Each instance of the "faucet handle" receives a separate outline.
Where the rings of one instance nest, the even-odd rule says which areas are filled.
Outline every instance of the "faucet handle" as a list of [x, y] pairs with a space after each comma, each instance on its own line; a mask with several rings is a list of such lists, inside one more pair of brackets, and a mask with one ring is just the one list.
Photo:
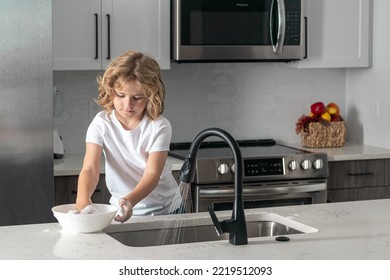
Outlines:
[[212, 206], [209, 206], [208, 209], [208, 211], [210, 215], [212, 221], [214, 225], [218, 235], [219, 236], [225, 232], [226, 232], [226, 226], [224, 222], [220, 223], [216, 215]]

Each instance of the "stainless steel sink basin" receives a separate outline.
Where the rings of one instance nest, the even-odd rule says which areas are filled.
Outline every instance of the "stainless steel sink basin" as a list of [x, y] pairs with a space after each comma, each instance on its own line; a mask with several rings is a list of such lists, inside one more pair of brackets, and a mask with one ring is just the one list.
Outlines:
[[[136, 247], [156, 246], [188, 243], [214, 241], [229, 239], [229, 234], [218, 235], [214, 227], [211, 223], [205, 224], [199, 224], [199, 221], [192, 224], [194, 225], [180, 225], [172, 226], [176, 223], [170, 223], [171, 226], [162, 228], [146, 228], [144, 224], [142, 229], [132, 229], [128, 230], [107, 232], [108, 235], [125, 245]], [[251, 216], [247, 217], [247, 226], [248, 238], [285, 235], [308, 233], [318, 231], [318, 230], [295, 221], [275, 214], [268, 214], [260, 216]]]

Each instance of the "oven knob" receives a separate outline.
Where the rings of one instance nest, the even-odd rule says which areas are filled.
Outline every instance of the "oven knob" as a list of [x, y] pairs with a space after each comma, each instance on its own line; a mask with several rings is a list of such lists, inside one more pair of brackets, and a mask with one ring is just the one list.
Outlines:
[[218, 173], [222, 175], [227, 174], [229, 172], [229, 168], [227, 164], [225, 163], [223, 163], [219, 165], [217, 169]]
[[301, 167], [303, 170], [307, 170], [310, 169], [311, 165], [311, 161], [308, 159], [307, 159], [303, 161], [302, 160]]
[[317, 170], [319, 170], [323, 168], [323, 160], [321, 159], [316, 159], [313, 163], [313, 167]]
[[233, 163], [231, 167], [231, 171], [234, 175], [235, 171], [235, 163]]
[[288, 166], [291, 171], [293, 171], [297, 170], [297, 161], [293, 160], [289, 162]]

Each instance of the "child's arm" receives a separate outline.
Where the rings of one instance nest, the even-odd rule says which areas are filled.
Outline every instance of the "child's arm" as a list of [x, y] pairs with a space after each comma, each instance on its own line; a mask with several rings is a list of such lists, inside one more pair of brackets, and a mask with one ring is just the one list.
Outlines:
[[78, 184], [78, 189], [76, 203], [76, 209], [80, 210], [84, 208], [92, 203], [91, 197], [98, 183], [99, 179], [100, 170], [100, 166], [102, 151], [102, 147], [96, 144], [86, 143], [86, 149], [82, 169], [79, 175]]
[[[144, 173], [141, 179], [133, 191], [122, 198], [130, 202], [133, 207], [153, 191], [157, 185], [161, 176], [167, 158], [168, 152], [156, 152], [150, 153]], [[117, 219], [117, 221], [123, 222], [127, 220], [132, 216], [131, 213], [125, 213], [124, 214], [121, 220]], [[130, 215], [126, 215], [126, 214], [130, 214]]]

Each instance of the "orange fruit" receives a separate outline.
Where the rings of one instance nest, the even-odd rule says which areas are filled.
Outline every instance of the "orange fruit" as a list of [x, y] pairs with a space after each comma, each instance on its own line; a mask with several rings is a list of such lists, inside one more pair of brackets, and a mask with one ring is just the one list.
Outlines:
[[332, 102], [330, 103], [326, 106], [326, 110], [329, 114], [334, 115], [340, 115], [340, 111], [338, 105], [336, 103]]

